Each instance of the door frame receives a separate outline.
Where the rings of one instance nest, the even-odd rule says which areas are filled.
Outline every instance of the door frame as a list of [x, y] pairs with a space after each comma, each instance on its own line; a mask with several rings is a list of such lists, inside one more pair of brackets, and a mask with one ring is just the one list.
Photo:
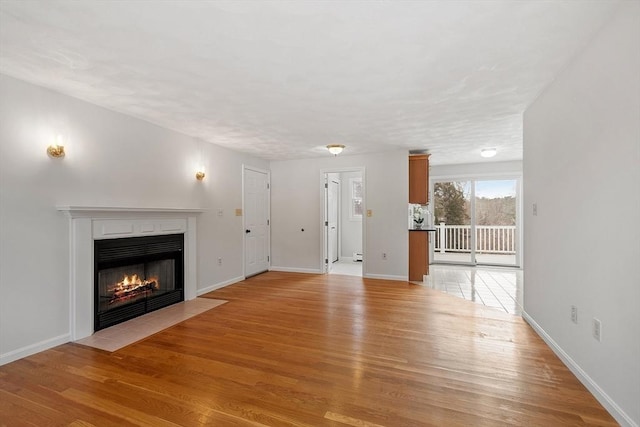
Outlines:
[[246, 280], [246, 236], [245, 229], [246, 231], [245, 198], [245, 171], [249, 170], [260, 173], [263, 173], [267, 175], [267, 182], [268, 186], [267, 197], [267, 217], [268, 215], [267, 231], [266, 235], [268, 240], [267, 249], [267, 271], [269, 271], [271, 267], [271, 261], [270, 257], [271, 251], [271, 232], [270, 221], [271, 217], [270, 204], [270, 171], [244, 164], [242, 164], [242, 198], [241, 202], [242, 210], [242, 227], [241, 231], [242, 235], [242, 275]]
[[320, 168], [319, 181], [320, 221], [321, 219], [320, 228], [322, 237], [320, 240], [321, 247], [319, 252], [321, 256], [319, 264], [319, 271], [323, 274], [328, 274], [328, 264], [324, 261], [328, 258], [327, 246], [328, 242], [327, 235], [327, 227], [325, 223], [326, 204], [325, 199], [325, 178], [327, 173], [333, 173], [360, 172], [362, 180], [363, 190], [363, 198], [362, 202], [363, 206], [362, 231], [362, 247], [363, 261], [362, 266], [363, 278], [365, 274], [367, 262], [366, 249], [366, 204], [367, 200], [366, 193], [366, 168], [363, 166], [354, 166], [350, 167], [328, 168]]
[[[329, 178], [328, 175], [324, 175], [328, 178], [326, 180], [327, 188], [326, 186], [325, 211], [325, 222], [328, 221], [328, 211], [329, 207], [328, 200], [329, 189], [328, 187], [332, 181], [337, 183], [337, 209], [336, 228], [337, 226], [336, 241], [337, 251], [335, 255], [339, 262], [342, 248], [342, 221], [341, 219], [343, 206], [342, 205], [342, 194], [343, 188], [341, 179], [338, 177], [335, 182], [333, 178]], [[327, 272], [331, 271], [331, 264], [335, 261], [327, 262]], [[327, 259], [329, 254], [329, 240], [327, 243]], [[330, 230], [326, 229], [327, 234]]]
[[[523, 236], [522, 231], [522, 174], [513, 172], [505, 172], [503, 173], [483, 173], [434, 176], [430, 177], [429, 187], [429, 209], [433, 219], [434, 217], [434, 186], [436, 182], [471, 181], [471, 200], [475, 200], [475, 181], [496, 180], [516, 180], [516, 250], [515, 265], [493, 264], [483, 263], [482, 266], [494, 266], [512, 268], [522, 268], [522, 240]], [[474, 266], [478, 265], [475, 258], [475, 203], [471, 203], [470, 210], [470, 214], [473, 219], [471, 226], [472, 250], [472, 258], [470, 262], [466, 263], [462, 263], [451, 261], [439, 261], [435, 264], [453, 264]], [[434, 238], [429, 243], [429, 256], [433, 264], [434, 256]]]

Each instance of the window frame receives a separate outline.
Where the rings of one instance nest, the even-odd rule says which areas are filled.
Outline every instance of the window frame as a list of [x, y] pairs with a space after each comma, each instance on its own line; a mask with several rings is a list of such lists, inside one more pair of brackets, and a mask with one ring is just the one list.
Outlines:
[[[362, 221], [364, 211], [362, 210], [361, 213], [356, 213], [356, 202], [360, 201], [359, 202], [361, 209], [363, 208], [363, 199], [362, 194], [363, 188], [362, 177], [353, 177], [349, 179], [349, 201], [350, 199], [349, 208], [349, 221]], [[356, 197], [356, 185], [359, 185], [360, 189], [360, 197]]]

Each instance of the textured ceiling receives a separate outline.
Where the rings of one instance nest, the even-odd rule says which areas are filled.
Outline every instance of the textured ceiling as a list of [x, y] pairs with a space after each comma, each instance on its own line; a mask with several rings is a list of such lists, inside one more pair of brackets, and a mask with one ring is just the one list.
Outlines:
[[347, 1], [343, 2], [323, 1], [14, 1], [0, 0], [0, 72], [217, 144], [268, 159], [290, 159], [330, 155], [322, 147], [332, 142], [348, 145], [343, 155], [367, 153], [400, 148], [430, 150], [433, 165], [478, 162], [481, 147], [498, 147], [494, 161], [522, 159], [522, 112], [600, 28], [617, 6], [617, 1]]

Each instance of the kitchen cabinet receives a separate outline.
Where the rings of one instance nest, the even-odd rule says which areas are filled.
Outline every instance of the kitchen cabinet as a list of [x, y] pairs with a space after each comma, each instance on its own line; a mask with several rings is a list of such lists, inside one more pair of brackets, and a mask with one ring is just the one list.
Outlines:
[[429, 232], [425, 230], [409, 230], [409, 281], [414, 281], [423, 282], [423, 275], [428, 275], [429, 271], [428, 254], [429, 236]]
[[422, 154], [420, 155], [409, 155], [409, 203], [424, 205], [428, 204], [429, 160], [429, 154]]
[[[414, 281], [423, 282], [423, 276], [429, 274], [429, 232], [436, 231], [433, 229], [414, 229], [410, 224], [409, 237], [409, 272], [408, 276], [410, 281]], [[409, 155], [409, 204], [428, 205], [429, 174], [429, 154]], [[431, 224], [423, 224], [428, 227]]]

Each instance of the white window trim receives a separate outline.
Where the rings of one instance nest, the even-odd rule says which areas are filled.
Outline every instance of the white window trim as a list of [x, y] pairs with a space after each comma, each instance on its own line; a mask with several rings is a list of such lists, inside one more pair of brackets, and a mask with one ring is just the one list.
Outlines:
[[362, 178], [358, 177], [349, 178], [349, 221], [362, 221], [363, 214], [357, 215], [354, 212], [354, 200], [359, 199], [362, 204], [363, 197], [354, 197], [354, 183], [359, 182], [362, 189]]

